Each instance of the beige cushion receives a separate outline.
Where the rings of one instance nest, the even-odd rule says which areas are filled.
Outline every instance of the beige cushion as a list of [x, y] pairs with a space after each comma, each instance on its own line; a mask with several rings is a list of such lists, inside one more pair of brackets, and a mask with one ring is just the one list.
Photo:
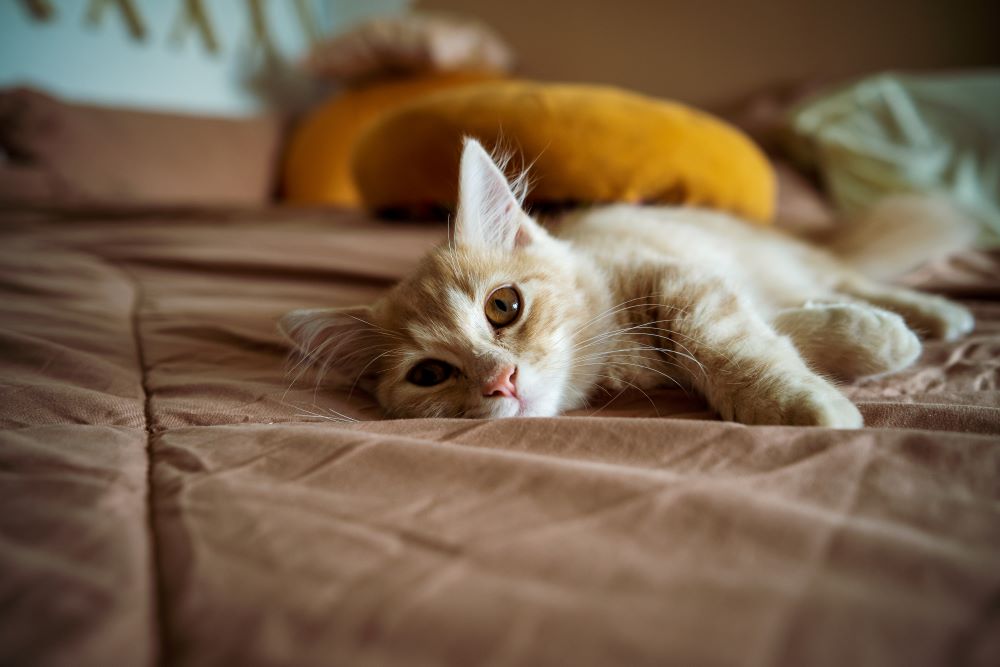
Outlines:
[[0, 168], [0, 202], [93, 202], [179, 204], [259, 204], [270, 200], [274, 187], [274, 174], [281, 141], [281, 122], [273, 117], [238, 119], [147, 112], [66, 103], [28, 88], [0, 92], [0, 148], [6, 157]]

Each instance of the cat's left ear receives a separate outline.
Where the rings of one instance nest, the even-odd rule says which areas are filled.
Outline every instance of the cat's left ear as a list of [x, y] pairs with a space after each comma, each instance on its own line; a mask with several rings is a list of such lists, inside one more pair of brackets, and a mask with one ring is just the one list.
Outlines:
[[331, 369], [348, 380], [368, 389], [376, 370], [373, 363], [379, 351], [385, 349], [386, 340], [374, 323], [374, 312], [368, 305], [344, 308], [328, 308], [296, 310], [284, 315], [278, 323], [279, 330], [293, 343], [306, 360], [325, 368]]
[[476, 138], [466, 137], [460, 165], [459, 200], [455, 238], [458, 244], [511, 251], [518, 247], [528, 245], [546, 233], [523, 211], [519, 201], [503, 173]]

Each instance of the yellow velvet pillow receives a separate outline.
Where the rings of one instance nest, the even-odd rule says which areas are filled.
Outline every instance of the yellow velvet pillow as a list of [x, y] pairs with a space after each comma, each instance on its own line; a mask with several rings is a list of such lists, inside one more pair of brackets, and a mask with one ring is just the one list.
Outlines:
[[518, 159], [532, 164], [529, 204], [628, 202], [699, 205], [729, 211], [761, 223], [770, 223], [775, 201], [775, 179], [771, 166], [760, 149], [740, 131], [710, 115], [678, 103], [663, 101], [609, 87], [504, 81], [434, 93], [404, 105], [378, 119], [358, 141], [354, 153], [354, 177], [365, 204], [375, 211], [424, 211], [430, 208], [451, 208], [456, 200], [458, 163], [463, 135], [475, 136], [489, 149], [499, 144], [513, 149]]
[[334, 97], [305, 116], [292, 133], [284, 161], [282, 179], [284, 197], [292, 203], [305, 204], [336, 204], [346, 206], [358, 206], [360, 200], [351, 172], [351, 160], [355, 142], [361, 133], [383, 113], [429, 93], [455, 87], [495, 80], [502, 76], [495, 72], [465, 72], [434, 73], [412, 78], [374, 82], [362, 87], [351, 89]]

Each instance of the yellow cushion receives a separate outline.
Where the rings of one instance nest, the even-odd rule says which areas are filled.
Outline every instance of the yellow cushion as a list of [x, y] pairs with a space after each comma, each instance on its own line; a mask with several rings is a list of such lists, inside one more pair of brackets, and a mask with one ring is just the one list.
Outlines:
[[283, 169], [283, 193], [290, 202], [301, 204], [334, 204], [346, 206], [358, 206], [360, 199], [352, 177], [350, 165], [355, 141], [366, 128], [383, 113], [431, 92], [497, 79], [500, 74], [483, 72], [451, 72], [374, 83], [339, 94], [308, 114], [293, 131], [285, 157]]
[[678, 103], [659, 100], [609, 87], [504, 81], [471, 86], [424, 96], [380, 117], [356, 143], [354, 159], [355, 178], [365, 204], [376, 211], [416, 211], [453, 206], [457, 195], [457, 175], [462, 135], [475, 136], [490, 149], [498, 144], [515, 149], [515, 165], [532, 162], [529, 204], [629, 202], [697, 205], [729, 211], [762, 223], [770, 222], [774, 209], [775, 179], [771, 166], [760, 149], [743, 133], [710, 115]]

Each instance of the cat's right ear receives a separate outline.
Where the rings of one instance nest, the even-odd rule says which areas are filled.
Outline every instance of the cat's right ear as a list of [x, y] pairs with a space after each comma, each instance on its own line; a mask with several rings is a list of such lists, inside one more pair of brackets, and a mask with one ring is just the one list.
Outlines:
[[310, 365], [315, 364], [324, 368], [333, 369], [350, 380], [359, 380], [361, 385], [374, 374], [372, 360], [383, 351], [384, 337], [373, 323], [373, 310], [368, 306], [357, 307], [295, 310], [283, 316], [279, 321], [279, 330], [293, 343]]
[[460, 164], [459, 201], [455, 234], [455, 240], [460, 245], [497, 249], [508, 251], [531, 242], [542, 231], [523, 210], [519, 201], [503, 173], [479, 142], [474, 138], [466, 137]]

